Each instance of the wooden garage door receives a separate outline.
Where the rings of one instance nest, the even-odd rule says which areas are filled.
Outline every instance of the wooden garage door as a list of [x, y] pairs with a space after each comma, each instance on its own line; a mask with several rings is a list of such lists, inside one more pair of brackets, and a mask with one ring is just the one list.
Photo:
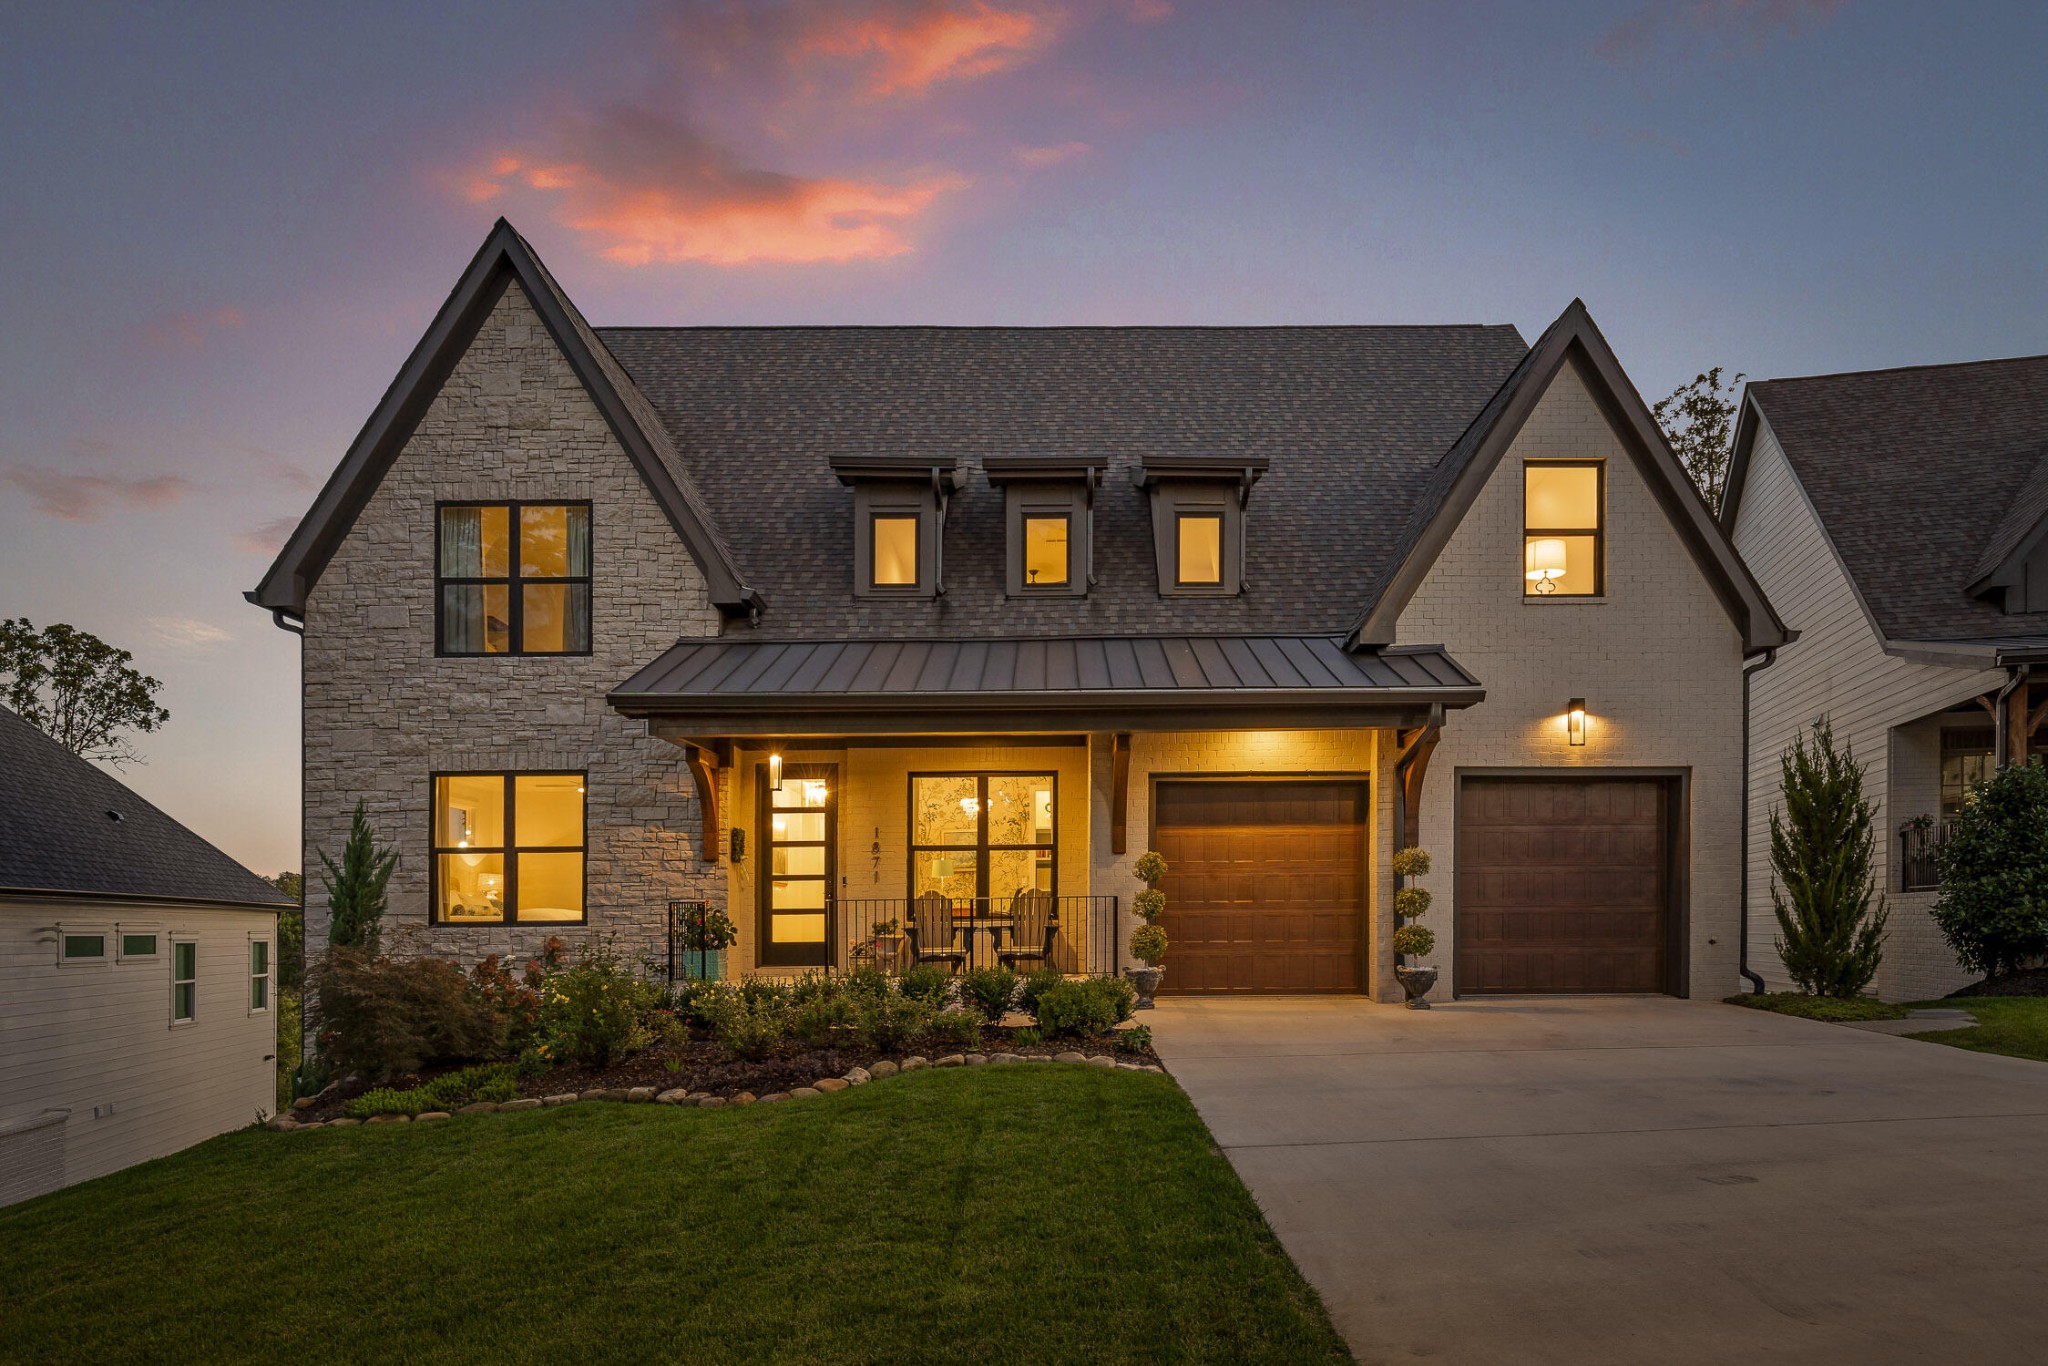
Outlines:
[[1169, 906], [1161, 921], [1170, 940], [1165, 991], [1290, 993], [1356, 991], [1360, 985], [1360, 937], [1365, 893], [1367, 798], [1364, 783], [1302, 780], [1161, 782], [1157, 790], [1154, 843], [1170, 865], [1162, 887]]
[[1669, 989], [1671, 787], [1666, 780], [1587, 778], [1466, 778], [1460, 784], [1457, 870], [1455, 987], [1458, 993], [1657, 993]]

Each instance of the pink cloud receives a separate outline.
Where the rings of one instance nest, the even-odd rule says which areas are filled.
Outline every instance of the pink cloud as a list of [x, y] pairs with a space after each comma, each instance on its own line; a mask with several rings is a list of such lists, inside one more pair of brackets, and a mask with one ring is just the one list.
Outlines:
[[166, 315], [151, 322], [145, 329], [146, 337], [155, 345], [191, 349], [201, 347], [212, 334], [244, 326], [247, 319], [240, 309], [230, 306], [207, 310], [183, 311]]
[[840, 262], [897, 256], [912, 249], [911, 228], [940, 195], [965, 186], [966, 178], [943, 172], [893, 180], [852, 177], [801, 177], [749, 166], [729, 151], [654, 110], [625, 106], [574, 121], [557, 133], [557, 155], [535, 162], [510, 153], [492, 158], [500, 189], [515, 184], [557, 197], [559, 219], [592, 239], [601, 257], [627, 266], [683, 262], [737, 265], [758, 262]]
[[27, 494], [38, 512], [78, 523], [97, 521], [111, 508], [157, 509], [175, 502], [196, 488], [190, 480], [174, 475], [139, 477], [72, 473], [45, 467], [20, 465], [7, 468], [0, 477]]
[[1008, 70], [1032, 59], [1054, 42], [1065, 20], [1059, 11], [984, 3], [954, 4], [914, 3], [905, 5], [876, 5], [861, 11], [835, 7], [818, 12], [822, 22], [803, 40], [799, 55], [817, 54], [855, 59], [868, 67], [867, 92], [875, 97], [922, 96], [938, 83], [970, 80]]
[[1654, 57], [1665, 34], [1675, 28], [1689, 28], [1706, 37], [1719, 55], [1757, 52], [1775, 39], [1796, 37], [1836, 16], [1848, 0], [1657, 0], [1612, 27], [1593, 47], [1594, 55], [1618, 65], [1638, 63]]
[[299, 518], [290, 516], [272, 519], [235, 535], [233, 539], [236, 546], [244, 551], [267, 557], [274, 556], [297, 526]]
[[1078, 141], [1071, 141], [1054, 145], [1042, 146], [1021, 146], [1015, 149], [1013, 154], [1019, 162], [1034, 169], [1060, 164], [1088, 154], [1092, 149], [1089, 143]]

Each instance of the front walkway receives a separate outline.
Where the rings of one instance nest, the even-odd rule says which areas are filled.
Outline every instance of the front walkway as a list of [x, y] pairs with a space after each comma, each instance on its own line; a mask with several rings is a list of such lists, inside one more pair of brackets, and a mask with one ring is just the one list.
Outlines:
[[1412, 1013], [1351, 998], [1174, 999], [1150, 1014], [1158, 1048], [1362, 1360], [1506, 1363], [2041, 1361], [2048, 1340], [2048, 1066], [1731, 1007], [1664, 999], [1493, 1000]]

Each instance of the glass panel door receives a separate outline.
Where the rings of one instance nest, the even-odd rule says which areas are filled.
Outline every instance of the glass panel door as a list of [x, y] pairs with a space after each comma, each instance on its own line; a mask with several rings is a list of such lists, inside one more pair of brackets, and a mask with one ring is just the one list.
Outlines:
[[757, 781], [762, 791], [760, 827], [766, 832], [759, 880], [761, 888], [761, 964], [828, 967], [829, 917], [836, 848], [834, 813], [835, 765], [784, 765], [781, 788], [769, 787], [767, 766], [757, 767]]

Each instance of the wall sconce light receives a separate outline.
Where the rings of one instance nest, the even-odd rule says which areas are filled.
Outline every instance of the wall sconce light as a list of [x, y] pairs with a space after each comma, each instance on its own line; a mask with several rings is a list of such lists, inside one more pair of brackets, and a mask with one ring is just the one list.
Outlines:
[[770, 789], [779, 793], [783, 784], [783, 762], [779, 752], [772, 752], [769, 757], [768, 764], [768, 776]]
[[1533, 582], [1535, 593], [1547, 595], [1557, 592], [1557, 581], [1567, 574], [1567, 543], [1561, 538], [1542, 538], [1527, 542], [1525, 554], [1525, 579]]
[[1573, 698], [1569, 700], [1567, 716], [1568, 743], [1573, 746], [1581, 746], [1585, 745], [1586, 725], [1586, 703], [1584, 698]]

